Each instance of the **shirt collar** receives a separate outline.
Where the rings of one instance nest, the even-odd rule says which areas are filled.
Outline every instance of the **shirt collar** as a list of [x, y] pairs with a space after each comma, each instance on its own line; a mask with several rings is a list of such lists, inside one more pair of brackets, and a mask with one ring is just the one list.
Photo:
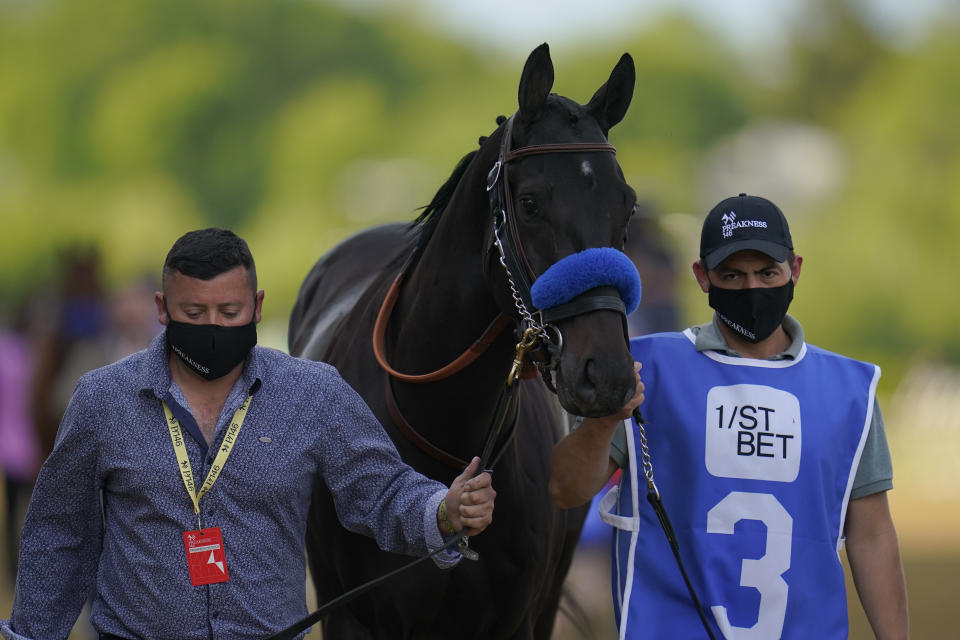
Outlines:
[[[743, 357], [740, 353], [731, 348], [727, 343], [719, 327], [717, 315], [715, 313], [712, 322], [691, 327], [692, 332], [696, 335], [695, 345], [696, 351], [716, 351], [725, 355], [736, 357]], [[767, 359], [772, 360], [793, 360], [799, 355], [804, 343], [804, 332], [799, 322], [787, 313], [784, 319], [782, 325], [787, 334], [791, 337], [791, 343], [786, 350]]]

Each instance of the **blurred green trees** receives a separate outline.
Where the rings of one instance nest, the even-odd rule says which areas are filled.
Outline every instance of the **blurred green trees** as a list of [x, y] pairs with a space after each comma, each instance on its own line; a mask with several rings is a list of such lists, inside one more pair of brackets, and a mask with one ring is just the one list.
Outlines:
[[[513, 112], [524, 53], [473, 50], [406, 20], [399, 8], [355, 14], [324, 2], [231, 0], [126, 0], [120, 3], [72, 0], [43, 2], [0, 2], [0, 291], [9, 296], [48, 277], [57, 248], [75, 240], [94, 240], [103, 248], [108, 276], [116, 283], [144, 272], [156, 274], [171, 242], [187, 229], [210, 225], [231, 226], [250, 241], [268, 297], [265, 316], [283, 324], [302, 278], [318, 255], [349, 233], [376, 222], [412, 219], [460, 158], [495, 128], [494, 117]], [[739, 53], [688, 17], [669, 16], [625, 41], [599, 40], [578, 51], [553, 48], [557, 92], [586, 103], [624, 50], [637, 62], [638, 82], [632, 109], [611, 136], [630, 183], [660, 211], [690, 214], [674, 238], [683, 261], [696, 250], [694, 233], [706, 208], [729, 193], [702, 191], [705, 157], [726, 139], [758, 123], [777, 121], [821, 127], [838, 141], [846, 167], [835, 191], [790, 210], [798, 249], [807, 258], [795, 308], [815, 343], [897, 366], [916, 354], [960, 360], [960, 338], [951, 326], [960, 313], [948, 276], [960, 227], [960, 83], [955, 69], [960, 31], [949, 19], [912, 48], [894, 48], [872, 30], [850, 3], [815, 2], [787, 45], [787, 66], [774, 82], [759, 79]], [[683, 293], [689, 322], [706, 319], [705, 302], [691, 286]]]

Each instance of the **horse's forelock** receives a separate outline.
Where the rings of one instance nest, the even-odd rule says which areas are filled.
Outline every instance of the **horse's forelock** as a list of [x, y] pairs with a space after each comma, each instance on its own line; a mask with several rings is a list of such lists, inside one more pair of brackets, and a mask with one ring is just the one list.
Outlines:
[[578, 142], [602, 142], [606, 140], [602, 127], [593, 114], [586, 107], [567, 97], [557, 94], [551, 94], [536, 119], [531, 121], [518, 120], [515, 124], [513, 138], [513, 147], [549, 143]]

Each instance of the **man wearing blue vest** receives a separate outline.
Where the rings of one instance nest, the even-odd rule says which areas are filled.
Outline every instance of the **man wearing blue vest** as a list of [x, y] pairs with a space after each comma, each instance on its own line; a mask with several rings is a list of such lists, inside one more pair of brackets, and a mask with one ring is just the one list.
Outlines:
[[[654, 510], [648, 505], [643, 441], [646, 437], [657, 484], [678, 541], [680, 554], [713, 635], [729, 639], [846, 639], [848, 631], [844, 576], [838, 551], [844, 546], [863, 608], [877, 638], [908, 638], [906, 591], [897, 538], [885, 492], [892, 488], [892, 470], [876, 393], [880, 369], [806, 344], [800, 323], [786, 313], [801, 271], [802, 257], [795, 254], [787, 222], [779, 208], [767, 199], [742, 194], [723, 200], [707, 214], [702, 230], [699, 260], [693, 264], [694, 276], [715, 312], [712, 322], [677, 333], [654, 334], [631, 340], [631, 352], [644, 369], [634, 396], [619, 415], [586, 420], [554, 448], [551, 493], [560, 507], [586, 503], [620, 467], [621, 481], [601, 500], [601, 517], [613, 527], [613, 596], [621, 638], [693, 638], [708, 637]], [[647, 424], [644, 429], [628, 417], [641, 402]]]

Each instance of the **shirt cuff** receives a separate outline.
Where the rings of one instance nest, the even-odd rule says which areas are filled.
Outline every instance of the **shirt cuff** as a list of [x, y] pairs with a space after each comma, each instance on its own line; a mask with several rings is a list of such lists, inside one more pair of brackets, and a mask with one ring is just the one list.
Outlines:
[[0, 636], [5, 640], [31, 640], [30, 638], [18, 634], [11, 629], [9, 619], [0, 620]]
[[[424, 516], [424, 533], [427, 550], [431, 553], [443, 547], [446, 542], [452, 540], [455, 536], [444, 537], [440, 532], [437, 522], [437, 511], [441, 502], [445, 497], [447, 490], [445, 487], [439, 490], [428, 499]], [[455, 546], [454, 548], [443, 551], [433, 556], [434, 563], [442, 569], [450, 568], [458, 564], [462, 556]]]
[[893, 487], [892, 478], [884, 478], [860, 487], [854, 487], [851, 492], [850, 500], [854, 500], [866, 497], [878, 493], [891, 490]]

